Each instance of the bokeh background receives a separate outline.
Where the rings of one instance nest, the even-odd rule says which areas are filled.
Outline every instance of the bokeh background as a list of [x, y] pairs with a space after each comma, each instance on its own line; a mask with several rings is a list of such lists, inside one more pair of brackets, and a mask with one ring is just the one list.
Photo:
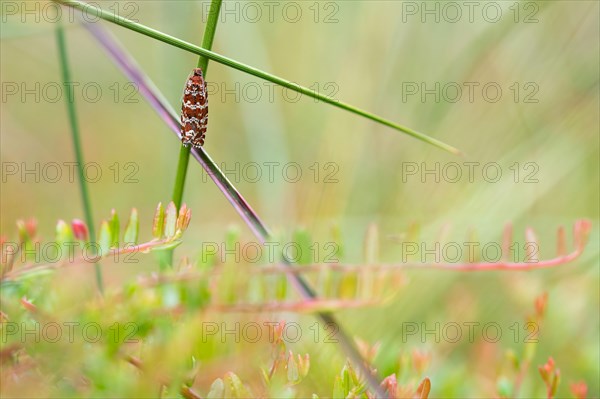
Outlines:
[[[533, 227], [539, 239], [541, 259], [556, 255], [556, 229], [563, 224], [569, 233], [576, 218], [591, 218], [594, 230], [583, 256], [571, 264], [540, 271], [471, 273], [408, 270], [394, 298], [377, 306], [338, 312], [340, 321], [354, 335], [382, 346], [375, 362], [382, 375], [393, 373], [401, 357], [416, 349], [432, 354], [426, 373], [432, 380], [434, 397], [493, 397], [506, 350], [523, 351], [523, 342], [515, 342], [509, 327], [533, 312], [533, 300], [546, 291], [549, 295], [547, 317], [521, 394], [541, 397], [545, 393], [536, 368], [552, 356], [563, 374], [558, 397], [569, 397], [569, 383], [584, 380], [593, 398], [600, 394], [598, 226], [599, 94], [599, 3], [587, 1], [509, 2], [476, 2], [471, 15], [465, 3], [381, 1], [272, 2], [274, 9], [264, 3], [225, 1], [213, 48], [216, 52], [315, 89], [428, 134], [459, 148], [466, 155], [458, 157], [367, 120], [213, 62], [208, 65], [210, 120], [205, 148], [267, 224], [282, 237], [301, 227], [320, 245], [330, 240], [332, 226], [338, 226], [344, 245], [344, 262], [364, 264], [363, 239], [370, 223], [378, 225], [381, 263], [402, 261], [396, 237], [417, 228], [418, 241], [433, 245], [442, 232], [448, 241], [499, 241], [505, 222], [513, 222], [516, 241], [524, 241], [525, 227]], [[1, 30], [1, 156], [3, 165], [0, 226], [4, 235], [16, 235], [15, 220], [36, 217], [42, 237], [52, 238], [57, 219], [84, 218], [77, 183], [69, 181], [66, 166], [58, 182], [6, 174], [6, 164], [30, 167], [74, 161], [64, 97], [55, 100], [52, 87], [61, 82], [51, 9], [42, 1], [36, 14], [13, 14], [4, 1]], [[107, 218], [112, 208], [125, 216], [135, 206], [141, 217], [141, 236], [149, 239], [151, 216], [157, 203], [171, 200], [180, 143], [115, 66], [85, 29], [68, 20], [68, 10], [63, 8], [73, 80], [82, 86], [92, 83], [102, 91], [99, 97], [74, 88], [86, 162], [99, 164], [103, 176], [89, 187], [96, 221]], [[183, 199], [193, 210], [192, 223], [176, 256], [199, 257], [202, 242], [222, 242], [227, 231], [237, 225], [243, 240], [255, 240], [232, 207], [193, 159]], [[101, 22], [118, 37], [177, 110], [180, 103], [183, 84], [198, 57], [130, 31]], [[200, 44], [206, 18], [208, 1], [99, 1], [100, 6], [192, 43]], [[504, 333], [500, 342], [436, 342], [432, 337], [401, 340], [406, 323], [425, 323], [429, 328], [437, 323], [498, 322]], [[330, 396], [333, 379], [344, 361], [338, 346], [302, 341], [294, 349], [311, 353], [312, 369], [301, 392]], [[244, 345], [225, 343], [213, 350], [223, 355], [216, 370], [231, 370], [251, 381], [257, 376], [245, 370], [258, 364], [258, 356]], [[156, 270], [156, 262], [152, 259], [124, 270], [116, 265], [106, 265], [107, 281], [116, 285], [138, 273]], [[288, 318], [310, 326], [315, 320], [308, 314], [229, 316], [231, 320]], [[451, 163], [458, 164], [463, 176], [454, 182], [443, 173]], [[493, 163], [503, 172], [494, 183], [494, 169], [483, 175], [482, 167]], [[93, 287], [91, 276], [79, 275], [81, 287]], [[479, 162], [470, 181], [466, 162]], [[422, 169], [434, 169], [438, 163], [441, 173], [421, 175]], [[7, 83], [18, 85], [18, 94], [9, 94]], [[472, 100], [465, 82], [474, 86]], [[23, 95], [24, 86], [38, 93]], [[455, 102], [456, 86], [463, 92]], [[422, 97], [424, 87], [435, 91]], [[271, 180], [268, 163], [275, 164]], [[294, 163], [286, 177], [284, 166]], [[297, 169], [303, 176], [292, 182]], [[254, 179], [257, 164], [262, 176]]]

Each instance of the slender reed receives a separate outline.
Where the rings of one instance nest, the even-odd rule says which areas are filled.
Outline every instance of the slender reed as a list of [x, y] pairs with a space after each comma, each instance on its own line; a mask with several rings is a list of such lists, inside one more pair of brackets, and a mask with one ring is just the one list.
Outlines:
[[[190, 155], [190, 146], [185, 146], [181, 143], [178, 161], [176, 176], [173, 191], [172, 200], [175, 205], [178, 210], [181, 206], [187, 173]], [[202, 41], [202, 48], [211, 50], [218, 21], [222, 0], [212, 0], [209, 11], [208, 18]], [[197, 63], [197, 67], [202, 69], [205, 80], [206, 78], [209, 59], [204, 56], [200, 55]], [[170, 265], [173, 263], [173, 255], [174, 249], [171, 249], [166, 252], [164, 261]]]
[[[178, 209], [180, 208], [182, 201], [190, 154], [190, 147], [182, 144], [180, 150], [175, 183], [172, 199]], [[202, 44], [202, 48], [209, 50], [211, 50], [218, 21], [222, 0], [212, 0], [210, 6], [208, 18], [203, 37]], [[197, 67], [202, 69], [205, 80], [206, 78], [209, 59], [201, 54], [198, 60]]]
[[[65, 92], [70, 94], [66, 97], [69, 121], [71, 129], [71, 134], [77, 166], [78, 178], [81, 198], [84, 210], [85, 219], [89, 232], [89, 238], [90, 242], [94, 242], [96, 238], [89, 193], [84, 173], [84, 164], [80, 133], [75, 104], [75, 99], [71, 95], [69, 83], [71, 82], [71, 75], [68, 60], [64, 30], [62, 24], [58, 22], [56, 30], [56, 38], [59, 51], [60, 64]], [[101, 267], [97, 262], [94, 265], [95, 270], [96, 284], [99, 291], [103, 293], [103, 279]]]

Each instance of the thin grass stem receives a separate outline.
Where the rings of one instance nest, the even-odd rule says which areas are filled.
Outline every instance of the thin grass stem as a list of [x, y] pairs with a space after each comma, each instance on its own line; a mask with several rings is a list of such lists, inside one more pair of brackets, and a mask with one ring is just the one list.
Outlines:
[[[190, 155], [190, 147], [182, 144], [180, 148], [175, 184], [172, 199], [178, 209], [180, 208], [182, 201]], [[209, 50], [211, 50], [218, 22], [218, 18], [221, 6], [222, 0], [212, 0], [210, 6], [208, 18], [203, 37], [202, 44], [202, 48]], [[197, 66], [202, 69], [205, 79], [207, 73], [208, 63], [209, 59], [201, 54], [198, 60]]]
[[[190, 146], [186, 146], [181, 143], [172, 200], [178, 210], [181, 207], [186, 179], [190, 155]], [[210, 6], [208, 18], [202, 41], [202, 47], [209, 50], [211, 49], [218, 22], [218, 18], [221, 6], [222, 0], [212, 0]], [[198, 61], [197, 66], [202, 69], [204, 77], [206, 78], [208, 63], [209, 59], [204, 56], [200, 55]], [[167, 263], [172, 264], [174, 248], [167, 251]]]
[[[71, 129], [71, 134], [77, 166], [78, 179], [85, 220], [89, 231], [89, 239], [92, 244], [96, 239], [91, 202], [83, 168], [84, 168], [84, 160], [79, 127], [75, 105], [75, 99], [71, 96], [72, 92], [69, 89], [71, 81], [71, 75], [68, 60], [64, 30], [63, 26], [59, 22], [56, 29], [56, 38], [59, 51], [60, 64], [65, 92], [70, 94], [66, 98], [66, 102], [69, 121]], [[96, 283], [99, 293], [103, 293], [103, 279], [101, 267], [98, 263], [94, 264]]]

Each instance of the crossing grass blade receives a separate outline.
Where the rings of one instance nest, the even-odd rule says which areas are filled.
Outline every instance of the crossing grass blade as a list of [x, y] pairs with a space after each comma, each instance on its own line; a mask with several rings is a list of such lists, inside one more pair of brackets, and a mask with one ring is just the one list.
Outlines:
[[58, 3], [83, 11], [88, 15], [92, 15], [176, 47], [249, 74], [287, 88], [291, 90], [366, 118], [404, 133], [417, 139], [457, 155], [461, 155], [460, 150], [448, 144], [422, 133], [346, 103], [337, 100], [286, 79], [277, 76], [195, 45], [131, 20], [94, 6], [77, 0], [52, 0]]

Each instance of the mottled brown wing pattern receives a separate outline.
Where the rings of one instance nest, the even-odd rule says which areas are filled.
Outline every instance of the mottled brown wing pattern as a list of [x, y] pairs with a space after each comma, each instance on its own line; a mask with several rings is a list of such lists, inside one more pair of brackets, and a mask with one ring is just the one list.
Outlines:
[[201, 68], [195, 68], [186, 83], [183, 96], [181, 116], [181, 135], [182, 143], [186, 146], [191, 144], [195, 148], [201, 147], [204, 143], [208, 120], [208, 102], [206, 86]]

